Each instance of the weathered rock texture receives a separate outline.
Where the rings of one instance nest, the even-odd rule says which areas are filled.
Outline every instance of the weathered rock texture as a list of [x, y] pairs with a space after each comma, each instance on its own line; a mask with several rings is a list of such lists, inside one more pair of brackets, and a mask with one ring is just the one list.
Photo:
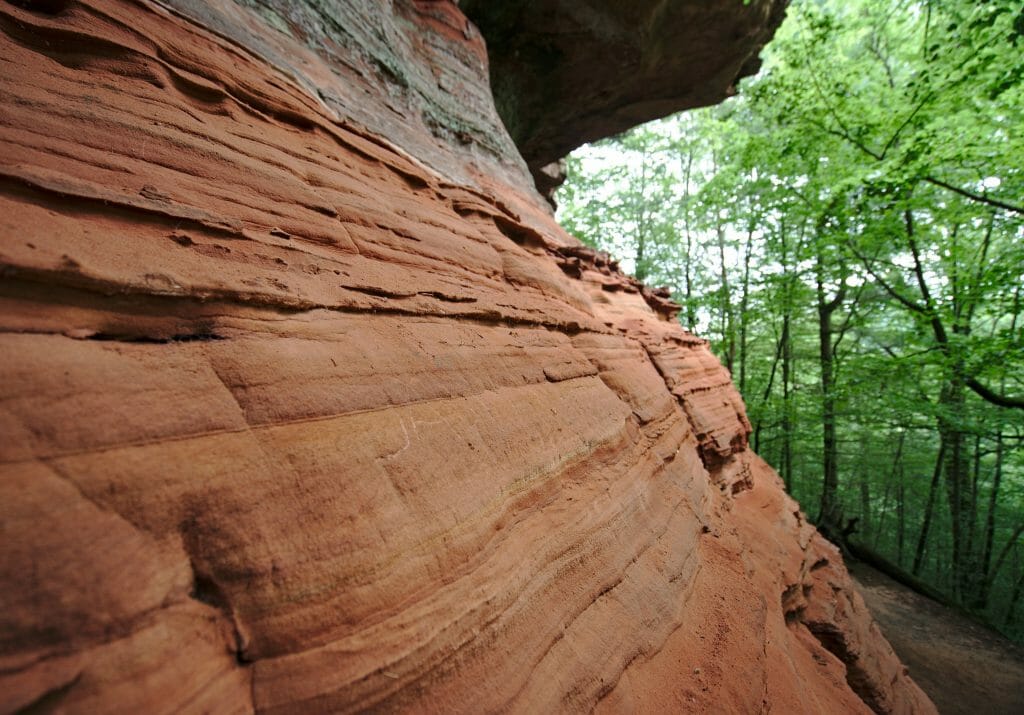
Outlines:
[[409, 710], [431, 712], [669, 711], [674, 712], [929, 712], [932, 708], [899, 664], [852, 588], [837, 552], [807, 525], [771, 470], [747, 448], [748, 423], [739, 397], [705, 343], [680, 330], [665, 297], [640, 287], [562, 232], [542, 206], [489, 101], [481, 37], [449, 1], [351, 1], [324, 9], [316, 2], [40, 0], [0, 6], [0, 711], [288, 713]]

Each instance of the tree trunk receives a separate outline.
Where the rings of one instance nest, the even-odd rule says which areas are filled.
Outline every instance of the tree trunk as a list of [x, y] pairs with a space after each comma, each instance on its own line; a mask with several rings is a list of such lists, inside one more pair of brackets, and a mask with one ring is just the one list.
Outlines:
[[1012, 592], [1004, 622], [1004, 626], [1008, 628], [1014, 624], [1016, 620], [1016, 609], [1024, 589], [1024, 570], [1022, 570], [1016, 581]]
[[938, 428], [945, 455], [945, 481], [949, 510], [952, 542], [951, 547], [951, 572], [954, 596], [965, 603], [973, 589], [974, 576], [972, 572], [970, 555], [968, 551], [970, 498], [969, 471], [965, 434], [959, 423], [965, 404], [965, 387], [958, 374], [954, 374], [943, 388], [939, 402]]
[[783, 316], [781, 340], [782, 388], [783, 400], [781, 424], [782, 436], [780, 463], [780, 470], [787, 490], [791, 493], [793, 488], [792, 459], [792, 443], [791, 404], [792, 364], [793, 360], [792, 349], [791, 322], [792, 290], [785, 223], [780, 223], [780, 254], [783, 273]]
[[860, 531], [864, 539], [867, 539], [872, 530], [871, 512], [870, 507], [871, 502], [870, 491], [870, 485], [866, 468], [862, 466], [859, 477], [860, 509], [861, 518]]
[[897, 565], [903, 569], [904, 557], [906, 528], [905, 527], [905, 491], [903, 481], [903, 471], [901, 467], [899, 475], [899, 481], [896, 488], [897, 496]]
[[942, 472], [942, 468], [944, 460], [945, 446], [941, 442], [938, 452], [928, 494], [925, 511], [912, 565], [912, 574], [915, 576], [919, 575], [922, 565], [934, 510], [934, 505]]
[[988, 576], [989, 587], [994, 582], [1008, 554], [1012, 551], [1016, 554], [1015, 550], [1018, 540], [1024, 531], [1024, 523], [1020, 523], [1016, 528], [1007, 541], [996, 560], [991, 572]]
[[995, 528], [995, 515], [1002, 478], [1004, 451], [1004, 440], [1003, 435], [1000, 431], [996, 437], [995, 463], [993, 473], [993, 481], [989, 495], [982, 549], [982, 561], [980, 570], [984, 577], [983, 584], [978, 594], [978, 598], [975, 606], [980, 609], [987, 607], [992, 581], [990, 571]]
[[[770, 397], [774, 386], [775, 377], [778, 371], [778, 367], [782, 354], [784, 342], [781, 336], [776, 344], [773, 361], [766, 387], [762, 396], [761, 401], [762, 413]], [[763, 418], [759, 415], [754, 426], [754, 451], [759, 453], [761, 445], [761, 437]]]
[[635, 258], [635, 277], [640, 281], [644, 281], [647, 276], [646, 262], [645, 262], [647, 222], [646, 188], [647, 182], [647, 155], [645, 147], [642, 157], [639, 199], [637, 205], [637, 236]]
[[684, 173], [684, 194], [683, 198], [684, 212], [685, 253], [684, 258], [684, 285], [686, 326], [689, 331], [694, 331], [696, 324], [696, 306], [693, 300], [693, 278], [692, 274], [693, 256], [693, 246], [691, 226], [691, 196], [690, 185], [695, 152], [692, 144], [688, 144], [688, 150]]
[[790, 392], [792, 363], [792, 347], [790, 325], [791, 321], [788, 304], [783, 319], [782, 348], [782, 371], [783, 407], [781, 425], [782, 434], [781, 459], [781, 472], [787, 491], [792, 492], [792, 435], [791, 412], [791, 396]]
[[741, 395], [746, 395], [747, 337], [748, 308], [749, 300], [750, 268], [753, 242], [754, 228], [753, 221], [749, 226], [744, 255], [744, 266], [739, 321], [739, 390]]
[[832, 299], [826, 299], [824, 280], [824, 257], [819, 250], [816, 266], [817, 307], [819, 336], [819, 366], [821, 386], [823, 451], [822, 459], [823, 486], [819, 511], [818, 522], [841, 528], [841, 517], [838, 496], [838, 448], [836, 431], [835, 380], [834, 368], [835, 354], [832, 319], [833, 313], [842, 305], [844, 290], [842, 285]]
[[725, 228], [721, 218], [717, 218], [716, 230], [720, 264], [721, 298], [720, 302], [721, 320], [720, 326], [723, 343], [723, 361], [728, 372], [733, 375], [735, 352], [735, 340], [731, 288], [729, 283], [725, 248]]
[[890, 506], [893, 487], [893, 481], [886, 482], [879, 513], [880, 514], [877, 525], [872, 529], [872, 548], [878, 552], [880, 536], [883, 532], [886, 525], [888, 513]]
[[902, 456], [906, 432], [901, 429], [894, 464], [893, 474], [896, 481], [896, 489], [897, 527], [896, 531], [897, 541], [897, 566], [903, 567], [905, 540], [905, 504], [904, 473]]

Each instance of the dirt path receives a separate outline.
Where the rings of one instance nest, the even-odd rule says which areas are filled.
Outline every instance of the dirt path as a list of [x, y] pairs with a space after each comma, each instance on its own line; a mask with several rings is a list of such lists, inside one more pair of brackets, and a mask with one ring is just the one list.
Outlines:
[[856, 583], [879, 625], [897, 653], [909, 669], [911, 676], [934, 701], [942, 715], [1024, 715], [1024, 649], [956, 612], [905, 587], [865, 564], [856, 564], [851, 567]]

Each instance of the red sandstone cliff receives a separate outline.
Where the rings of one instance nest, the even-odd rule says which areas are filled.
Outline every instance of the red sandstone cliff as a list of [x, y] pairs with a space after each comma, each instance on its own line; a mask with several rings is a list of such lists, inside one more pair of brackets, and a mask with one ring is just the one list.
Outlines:
[[769, 467], [747, 449], [748, 425], [741, 400], [705, 344], [678, 328], [667, 300], [634, 284], [556, 227], [489, 102], [484, 42], [452, 2], [352, 0], [326, 11], [316, 2], [39, 0], [0, 3], [0, 623], [0, 712], [338, 712], [368, 709], [437, 712], [933, 712], [870, 619], [835, 550], [807, 525]]

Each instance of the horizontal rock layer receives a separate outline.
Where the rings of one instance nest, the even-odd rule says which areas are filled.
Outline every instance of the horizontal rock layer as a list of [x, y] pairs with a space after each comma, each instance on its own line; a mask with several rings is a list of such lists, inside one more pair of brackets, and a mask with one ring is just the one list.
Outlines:
[[[611, 711], [929, 712], [930, 704], [909, 679], [851, 587], [837, 552], [808, 527], [768, 466], [747, 449], [748, 424], [740, 397], [704, 342], [682, 331], [666, 298], [637, 284], [555, 226], [487, 102], [485, 56], [479, 35], [449, 2], [344, 3], [325, 16], [317, 3], [47, 0], [0, 4], [0, 429], [0, 710], [94, 712]], [[447, 131], [464, 120], [474, 127], [461, 137]]]

